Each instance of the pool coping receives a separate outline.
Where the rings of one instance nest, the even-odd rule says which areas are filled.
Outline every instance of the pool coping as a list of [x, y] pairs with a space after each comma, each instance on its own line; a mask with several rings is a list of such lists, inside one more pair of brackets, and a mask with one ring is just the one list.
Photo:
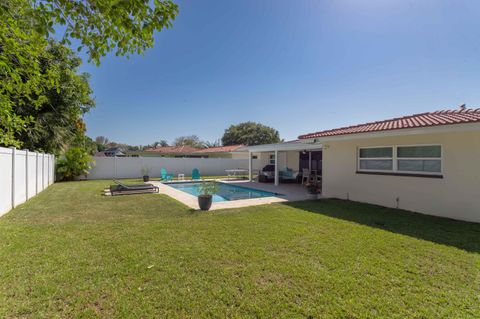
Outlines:
[[[232, 208], [236, 208], [268, 204], [275, 203], [279, 203], [289, 201], [284, 194], [279, 194], [276, 196], [265, 197], [250, 199], [245, 199], [212, 203], [210, 210], [214, 210]], [[197, 197], [169, 186], [168, 184], [157, 181], [150, 181], [149, 183], [159, 187], [159, 193], [164, 194], [177, 200], [189, 207], [196, 210], [199, 210], [198, 201]], [[204, 181], [214, 181], [229, 184], [231, 184], [222, 180], [207, 179]], [[175, 181], [167, 183], [171, 184], [176, 183], [194, 182], [196, 181]], [[263, 191], [263, 190], [248, 186], [242, 186], [245, 188], [249, 188]]]

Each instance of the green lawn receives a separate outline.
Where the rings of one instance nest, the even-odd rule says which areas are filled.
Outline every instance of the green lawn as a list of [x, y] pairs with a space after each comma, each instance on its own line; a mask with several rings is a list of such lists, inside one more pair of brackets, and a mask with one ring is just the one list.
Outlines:
[[124, 318], [221, 318], [225, 317], [280, 318], [480, 318], [480, 225], [431, 217], [368, 205], [336, 200], [282, 204], [209, 212], [196, 212], [163, 195], [135, 195], [119, 197], [104, 197], [101, 191], [108, 181], [57, 183], [32, 200], [0, 218], [0, 317], [65, 318], [115, 317]]

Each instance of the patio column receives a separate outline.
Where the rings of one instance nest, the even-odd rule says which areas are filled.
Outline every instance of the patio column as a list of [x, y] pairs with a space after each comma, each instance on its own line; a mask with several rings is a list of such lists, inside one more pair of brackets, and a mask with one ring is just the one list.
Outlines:
[[249, 181], [252, 181], [252, 169], [253, 163], [252, 152], [249, 152]]
[[279, 184], [279, 179], [278, 162], [279, 161], [278, 154], [278, 150], [275, 150], [275, 163], [274, 178], [274, 182], [275, 186], [278, 186]]
[[307, 152], [309, 153], [309, 172], [311, 172], [312, 164], [312, 156], [311, 151]]

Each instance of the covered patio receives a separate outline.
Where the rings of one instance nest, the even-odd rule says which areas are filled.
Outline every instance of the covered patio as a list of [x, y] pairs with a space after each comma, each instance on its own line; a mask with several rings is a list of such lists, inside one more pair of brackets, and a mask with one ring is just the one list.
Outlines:
[[[260, 171], [267, 166], [273, 166], [273, 185], [278, 186], [281, 182], [282, 176], [286, 174], [292, 175], [294, 174], [301, 176], [304, 170], [308, 170], [308, 174], [314, 173], [320, 177], [322, 173], [322, 144], [316, 143], [307, 143], [299, 141], [288, 142], [273, 144], [268, 144], [246, 147], [245, 150], [249, 152], [249, 172], [248, 176], [250, 181], [253, 181], [254, 171]], [[254, 159], [258, 159], [255, 162], [257, 166], [254, 166]], [[294, 181], [294, 177], [290, 177], [291, 181]], [[297, 178], [295, 182], [300, 182]]]

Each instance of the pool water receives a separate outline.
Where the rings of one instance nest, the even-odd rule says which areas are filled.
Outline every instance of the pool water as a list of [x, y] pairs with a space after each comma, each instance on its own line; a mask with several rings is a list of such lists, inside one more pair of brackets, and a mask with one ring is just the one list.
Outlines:
[[[220, 202], [247, 199], [259, 198], [266, 197], [277, 196], [280, 194], [264, 191], [258, 190], [241, 186], [234, 185], [222, 183], [216, 183], [218, 187], [216, 192], [212, 198], [213, 202]], [[171, 187], [192, 195], [197, 196], [201, 194], [201, 182], [186, 182], [184, 183], [165, 183]]]

